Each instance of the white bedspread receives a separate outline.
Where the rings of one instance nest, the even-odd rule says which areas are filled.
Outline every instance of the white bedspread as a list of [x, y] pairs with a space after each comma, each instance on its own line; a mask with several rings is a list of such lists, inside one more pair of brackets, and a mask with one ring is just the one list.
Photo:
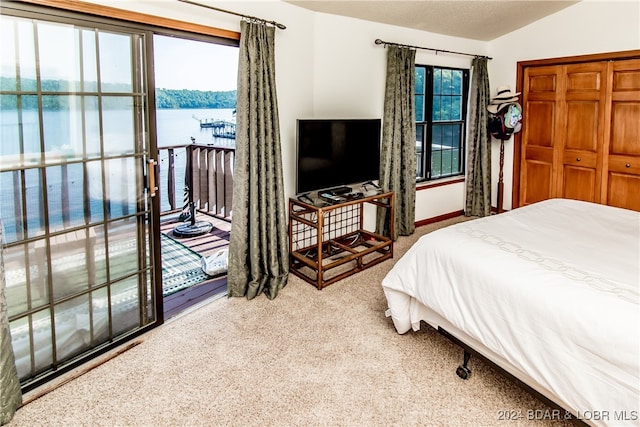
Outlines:
[[[639, 425], [640, 399], [640, 213], [597, 204], [560, 199], [551, 199], [498, 215], [460, 223], [425, 235], [398, 261], [382, 282], [393, 322], [399, 334], [419, 329], [424, 305], [503, 358], [524, 377], [533, 379], [559, 403], [590, 423], [605, 425]], [[608, 412], [604, 420], [593, 420], [593, 411]]]

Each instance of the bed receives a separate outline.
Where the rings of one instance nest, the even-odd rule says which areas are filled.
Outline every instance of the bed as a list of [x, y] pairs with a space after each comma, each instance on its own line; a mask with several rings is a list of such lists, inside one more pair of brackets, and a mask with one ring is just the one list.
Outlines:
[[[598, 204], [564, 199], [550, 199], [497, 215], [462, 222], [424, 235], [402, 256], [383, 280], [382, 285], [388, 304], [387, 314], [400, 334], [419, 329], [424, 321], [463, 345], [466, 359], [474, 352], [482, 355], [579, 419], [590, 425], [638, 425], [640, 406], [640, 308], [639, 303], [640, 273], [640, 213]], [[466, 366], [466, 360], [457, 372], [464, 379]]]

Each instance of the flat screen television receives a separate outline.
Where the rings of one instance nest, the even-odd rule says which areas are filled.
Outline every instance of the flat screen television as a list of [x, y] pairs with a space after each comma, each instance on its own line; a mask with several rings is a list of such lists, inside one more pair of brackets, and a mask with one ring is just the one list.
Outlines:
[[297, 195], [313, 191], [330, 189], [379, 179], [381, 127], [381, 119], [298, 119], [297, 124], [297, 170], [296, 189]]

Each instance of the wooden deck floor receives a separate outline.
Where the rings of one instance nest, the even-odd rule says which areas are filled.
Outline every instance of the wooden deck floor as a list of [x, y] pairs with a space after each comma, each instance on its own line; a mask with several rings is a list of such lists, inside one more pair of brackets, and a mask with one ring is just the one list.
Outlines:
[[196, 221], [204, 221], [209, 222], [214, 226], [211, 232], [200, 236], [188, 238], [181, 238], [174, 235], [173, 229], [182, 223], [178, 221], [178, 216], [174, 215], [168, 216], [162, 219], [160, 227], [162, 233], [188, 247], [202, 256], [207, 258], [218, 250], [228, 246], [231, 227], [231, 223], [205, 214], [198, 213], [196, 216]]
[[[231, 223], [205, 214], [197, 213], [196, 221], [207, 221], [213, 225], [213, 230], [205, 235], [188, 238], [180, 238], [174, 235], [173, 229], [182, 223], [178, 221], [178, 214], [162, 217], [160, 228], [162, 233], [188, 247], [202, 256], [207, 257], [219, 250], [228, 247], [231, 227]], [[206, 299], [225, 293], [227, 288], [226, 275], [206, 281], [170, 295], [164, 298], [164, 316], [166, 320], [189, 307]]]

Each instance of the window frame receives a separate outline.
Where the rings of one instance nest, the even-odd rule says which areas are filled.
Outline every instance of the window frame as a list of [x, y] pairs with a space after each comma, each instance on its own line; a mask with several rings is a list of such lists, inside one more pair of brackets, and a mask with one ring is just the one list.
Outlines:
[[104, 23], [119, 26], [129, 27], [139, 30], [168, 35], [177, 35], [195, 40], [210, 41], [215, 40], [216, 43], [223, 44], [237, 45], [240, 39], [240, 33], [238, 32], [180, 20], [143, 13], [81, 1], [55, 0], [20, 0], [19, 2], [3, 1], [3, 14], [10, 14], [9, 11], [13, 10], [24, 17], [28, 13], [32, 13], [31, 18], [42, 18], [47, 15], [59, 19], [64, 17], [85, 20], [94, 24]]
[[[416, 75], [419, 69], [423, 69], [425, 78], [424, 85], [424, 93], [417, 92], [417, 87], [414, 87], [414, 97], [416, 108], [415, 120], [416, 132], [416, 183], [426, 183], [446, 179], [451, 179], [465, 176], [466, 154], [466, 139], [470, 73], [469, 69], [464, 68], [419, 64], [415, 64]], [[434, 91], [433, 84], [433, 77], [435, 70], [453, 70], [462, 72], [461, 120], [447, 120], [437, 121], [433, 120]], [[458, 165], [460, 169], [452, 173], [442, 174], [432, 177], [432, 145], [434, 124], [460, 124], [460, 140]], [[421, 95], [424, 99], [422, 106], [422, 121], [418, 120], [419, 114], [417, 100]], [[419, 141], [422, 145], [422, 151], [418, 145]], [[418, 140], [420, 133], [422, 138]]]

